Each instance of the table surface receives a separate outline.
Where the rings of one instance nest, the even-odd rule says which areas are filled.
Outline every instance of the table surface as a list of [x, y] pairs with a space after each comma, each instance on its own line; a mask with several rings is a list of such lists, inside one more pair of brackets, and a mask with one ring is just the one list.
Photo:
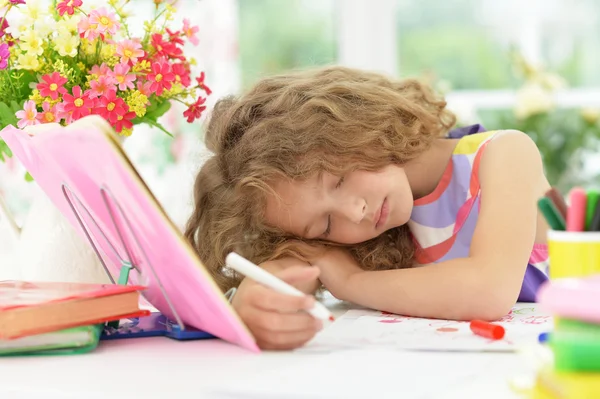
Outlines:
[[[252, 353], [217, 339], [182, 342], [162, 337], [102, 341], [97, 350], [86, 355], [0, 358], [0, 397], [13, 399], [30, 398], [162, 398], [182, 395], [201, 398], [335, 398], [387, 397], [418, 398], [473, 398], [477, 397], [496, 398], [514, 398], [519, 397], [511, 388], [511, 379], [533, 375], [517, 353], [466, 353], [357, 350], [332, 353], [274, 352]], [[328, 299], [327, 303], [336, 316], [343, 314], [351, 305]]]

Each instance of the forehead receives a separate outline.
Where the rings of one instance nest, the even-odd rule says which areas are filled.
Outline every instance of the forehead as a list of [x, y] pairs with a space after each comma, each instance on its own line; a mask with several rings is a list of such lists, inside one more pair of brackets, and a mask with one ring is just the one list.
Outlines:
[[287, 232], [297, 236], [302, 236], [307, 223], [314, 212], [314, 205], [321, 197], [321, 179], [318, 175], [305, 180], [295, 180], [281, 179], [274, 182], [270, 185], [272, 192], [267, 192], [266, 197], [265, 222], [271, 226], [279, 228]]

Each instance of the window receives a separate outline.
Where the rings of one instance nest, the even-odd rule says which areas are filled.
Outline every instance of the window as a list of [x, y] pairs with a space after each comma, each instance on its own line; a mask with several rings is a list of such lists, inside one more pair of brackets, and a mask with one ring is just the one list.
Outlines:
[[336, 45], [334, 21], [334, 0], [238, 0], [239, 14], [239, 30], [240, 68], [242, 76], [242, 86], [248, 87], [261, 77], [292, 69], [334, 63], [336, 59]]

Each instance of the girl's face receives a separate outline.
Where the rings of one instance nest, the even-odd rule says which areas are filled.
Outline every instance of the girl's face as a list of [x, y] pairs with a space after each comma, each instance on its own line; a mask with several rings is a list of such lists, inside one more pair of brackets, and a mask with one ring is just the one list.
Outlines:
[[387, 230], [404, 224], [409, 220], [413, 204], [413, 197], [403, 168], [391, 164], [377, 172], [355, 171], [341, 177], [326, 173], [303, 181], [281, 180], [272, 185], [275, 194], [268, 194], [265, 217], [267, 223], [296, 236], [308, 239], [321, 239], [343, 244], [355, 244], [374, 238]]

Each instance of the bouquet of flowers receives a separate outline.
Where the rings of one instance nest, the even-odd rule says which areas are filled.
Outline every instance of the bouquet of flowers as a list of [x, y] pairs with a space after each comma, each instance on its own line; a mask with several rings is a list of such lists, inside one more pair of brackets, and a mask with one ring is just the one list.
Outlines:
[[[145, 123], [170, 134], [157, 120], [170, 108], [172, 100], [182, 103], [188, 108], [182, 113], [190, 123], [199, 118], [206, 108], [204, 104], [211, 91], [206, 85], [204, 71], [192, 80], [191, 67], [196, 61], [184, 55], [183, 46], [187, 40], [196, 46], [198, 28], [185, 19], [182, 26], [176, 29], [167, 26], [174, 18], [173, 1], [159, 0], [144, 0], [142, 4], [155, 7], [153, 19], [144, 22], [144, 37], [135, 37], [130, 34], [131, 25], [127, 8], [131, 0], [108, 0], [96, 7], [87, 0], [0, 0], [4, 11], [0, 21], [0, 129], [10, 124], [21, 128], [42, 123], [59, 123], [65, 125], [90, 114], [98, 114], [108, 121], [119, 135], [131, 135], [133, 125]], [[0, 140], [0, 160], [12, 155], [5, 143]]]

